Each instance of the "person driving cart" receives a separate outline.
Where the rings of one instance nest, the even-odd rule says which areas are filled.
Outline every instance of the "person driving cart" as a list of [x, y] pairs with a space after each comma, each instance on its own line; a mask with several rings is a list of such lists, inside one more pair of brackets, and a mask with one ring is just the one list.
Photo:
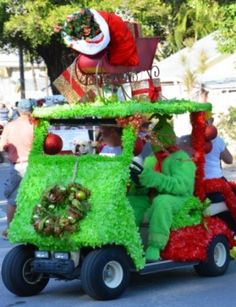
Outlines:
[[154, 156], [146, 157], [144, 164], [144, 169], [139, 178], [142, 186], [148, 188], [155, 188], [156, 194], [151, 203], [147, 196], [133, 196], [129, 197], [132, 207], [133, 207], [138, 227], [146, 214], [149, 222], [148, 238], [148, 242], [145, 255], [147, 261], [157, 261], [160, 257], [160, 252], [166, 245], [169, 238], [170, 231], [174, 215], [176, 215], [180, 209], [186, 202], [190, 196], [192, 196], [194, 191], [195, 165], [187, 153], [175, 146], [176, 142], [176, 136], [172, 127], [165, 118], [161, 118], [157, 125], [154, 128], [157, 138], [155, 145], [153, 145]]

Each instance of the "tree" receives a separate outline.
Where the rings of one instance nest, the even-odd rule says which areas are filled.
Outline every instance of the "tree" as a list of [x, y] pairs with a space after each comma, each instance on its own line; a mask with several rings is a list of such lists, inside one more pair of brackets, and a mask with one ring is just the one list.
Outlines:
[[103, 7], [108, 9], [120, 2], [116, 0], [110, 1], [82, 1], [44, 0], [0, 0], [0, 46], [6, 49], [12, 48], [15, 49], [21, 46], [25, 53], [29, 53], [31, 56], [41, 56], [45, 62], [51, 83], [56, 79], [56, 77], [72, 63], [75, 57], [75, 53], [69, 49], [65, 47], [59, 35], [53, 32], [53, 26], [58, 23], [63, 23], [67, 15], [79, 10], [82, 7]]
[[[219, 30], [217, 33], [216, 38], [218, 42], [219, 50], [224, 53], [231, 53], [235, 52], [236, 48], [236, 24], [235, 20], [236, 12], [236, 3], [231, 3], [233, 4], [226, 4], [222, 6], [221, 11], [221, 17], [219, 21]], [[231, 2], [229, 1], [224, 1], [227, 2]]]
[[[233, 25], [233, 15], [229, 12], [232, 5], [235, 11], [235, 4], [229, 4], [229, 1], [199, 0], [169, 0], [165, 1], [159, 0], [89, 0], [22, 0], [0, 0], [0, 47], [5, 49], [22, 47], [21, 48], [32, 57], [42, 57], [46, 64], [51, 84], [61, 72], [71, 64], [75, 57], [75, 54], [64, 46], [59, 35], [53, 32], [53, 26], [58, 23], [63, 23], [67, 15], [79, 10], [81, 6], [110, 11], [114, 11], [119, 7], [128, 7], [131, 12], [134, 16], [142, 25], [146, 34], [159, 36], [161, 40], [159, 57], [165, 57], [183, 47], [188, 43], [200, 38], [218, 28], [216, 21], [219, 20], [225, 39], [229, 46], [233, 44], [230, 35], [224, 34], [230, 27], [235, 30], [235, 25]], [[228, 21], [227, 26], [223, 24], [224, 19]]]
[[236, 107], [230, 107], [228, 111], [228, 114], [222, 114], [222, 115], [219, 122], [219, 128], [221, 128], [223, 133], [227, 136], [228, 136], [234, 140], [236, 140]]

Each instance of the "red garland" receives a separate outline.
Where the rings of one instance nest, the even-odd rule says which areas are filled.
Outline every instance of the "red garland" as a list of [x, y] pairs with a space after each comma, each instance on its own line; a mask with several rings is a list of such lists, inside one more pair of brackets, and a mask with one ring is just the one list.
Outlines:
[[208, 179], [204, 180], [204, 184], [205, 192], [208, 193], [218, 192], [222, 194], [226, 203], [227, 206], [231, 214], [235, 221], [236, 221], [236, 196], [233, 191], [236, 187], [236, 183], [234, 182], [228, 182], [223, 179], [219, 178], [214, 178], [216, 179]]
[[131, 125], [134, 129], [137, 133], [138, 132], [141, 126], [145, 121], [145, 119], [141, 114], [137, 114], [135, 115], [116, 119], [117, 123], [120, 127], [125, 127], [129, 125]]
[[206, 260], [207, 256], [207, 248], [211, 240], [216, 236], [220, 234], [226, 236], [228, 240], [230, 247], [236, 246], [236, 241], [234, 241], [232, 233], [227, 226], [223, 221], [216, 217], [207, 217], [203, 219], [203, 223], [195, 226], [190, 226], [171, 231], [169, 240], [167, 246], [161, 254], [162, 259], [170, 259], [176, 261], [193, 261]]
[[232, 181], [228, 182], [230, 185], [232, 189], [232, 190], [236, 192], [236, 182], [233, 182]]
[[205, 151], [204, 153], [205, 142], [204, 138], [202, 136], [205, 132], [205, 116], [204, 112], [193, 112], [195, 113], [191, 113], [192, 131], [192, 146], [194, 150], [194, 154], [193, 158], [195, 163], [197, 167], [195, 179], [195, 195], [198, 196], [202, 202], [205, 198], [205, 193], [203, 185], [204, 175]]

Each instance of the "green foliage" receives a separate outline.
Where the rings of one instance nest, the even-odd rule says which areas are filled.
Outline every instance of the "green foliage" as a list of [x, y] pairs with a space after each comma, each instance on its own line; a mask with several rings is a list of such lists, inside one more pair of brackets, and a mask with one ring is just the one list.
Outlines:
[[221, 117], [219, 124], [219, 128], [221, 128], [223, 132], [226, 136], [228, 136], [234, 140], [236, 140], [236, 107], [230, 107], [228, 111], [228, 114], [222, 114]]
[[60, 21], [64, 20], [66, 16], [74, 11], [74, 10], [79, 8], [79, 6], [69, 5], [62, 5], [58, 6], [53, 4], [53, 1], [45, 0], [38, 0], [36, 1], [24, 1], [21, 7], [21, 15], [17, 12], [11, 15], [10, 19], [5, 23], [5, 27], [4, 29], [5, 33], [9, 38], [10, 42], [13, 46], [17, 46], [19, 40], [24, 41], [26, 47], [31, 48], [36, 48], [40, 45], [45, 44], [49, 44], [51, 40], [53, 33], [53, 25]]
[[236, 48], [236, 38], [235, 40], [236, 34], [236, 18], [235, 20], [236, 12], [236, 4], [234, 3], [233, 3], [229, 5], [224, 5], [221, 9], [222, 16], [220, 20], [219, 21], [219, 30], [216, 35], [216, 38], [218, 42], [219, 48], [220, 51], [224, 53], [231, 53], [235, 52]]
[[9, 16], [9, 14], [7, 12], [7, 0], [0, 0], [0, 46], [3, 48], [5, 46], [3, 45], [7, 43], [7, 40], [4, 39], [3, 35], [1, 35], [3, 33], [4, 29], [4, 23], [8, 20]]
[[178, 49], [183, 48], [189, 41], [191, 38], [192, 43], [200, 38], [205, 36], [213, 31], [217, 29], [217, 21], [219, 14], [219, 7], [216, 1], [208, 0], [190, 0], [188, 1], [179, 1], [180, 5], [176, 13], [175, 22], [173, 31], [176, 45]]

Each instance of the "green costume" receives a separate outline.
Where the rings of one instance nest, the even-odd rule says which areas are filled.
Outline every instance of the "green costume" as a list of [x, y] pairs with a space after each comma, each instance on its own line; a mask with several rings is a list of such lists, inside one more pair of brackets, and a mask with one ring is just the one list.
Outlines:
[[[146, 261], [154, 261], [160, 259], [160, 251], [164, 248], [168, 241], [173, 218], [177, 214], [181, 207], [185, 204], [189, 197], [193, 195], [195, 172], [195, 165], [188, 155], [188, 154], [181, 150], [179, 150], [169, 154], [162, 162], [161, 167], [161, 172], [155, 171], [155, 167], [158, 161], [156, 157], [154, 156], [146, 158], [144, 165], [144, 169], [140, 177], [141, 185], [147, 188], [155, 188], [157, 191], [157, 195], [150, 204], [150, 202], [147, 196], [143, 195], [138, 196], [138, 189], [136, 189], [136, 196], [130, 196], [129, 199], [134, 209], [137, 225], [139, 226], [143, 219], [145, 211], [149, 220], [149, 227], [148, 246], [146, 252]], [[155, 152], [161, 152], [165, 148], [169, 148], [170, 146], [175, 144], [175, 135], [172, 128], [168, 123], [161, 120], [156, 127], [158, 140], [161, 144], [154, 147]]]

